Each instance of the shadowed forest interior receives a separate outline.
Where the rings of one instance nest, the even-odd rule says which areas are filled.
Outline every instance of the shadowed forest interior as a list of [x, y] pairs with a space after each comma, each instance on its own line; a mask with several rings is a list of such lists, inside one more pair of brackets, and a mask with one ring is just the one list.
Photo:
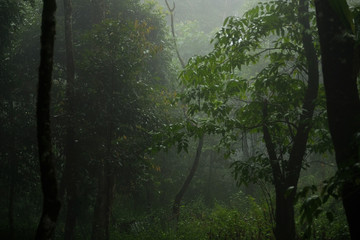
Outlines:
[[15, 240], [33, 239], [102, 240], [354, 240], [360, 240], [360, 104], [359, 95], [360, 73], [360, 0], [42, 0], [0, 0], [0, 239]]

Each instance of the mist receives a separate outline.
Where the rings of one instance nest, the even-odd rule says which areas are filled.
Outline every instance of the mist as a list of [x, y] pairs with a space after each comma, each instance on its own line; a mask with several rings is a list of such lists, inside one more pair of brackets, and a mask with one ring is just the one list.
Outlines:
[[11, 240], [23, 239], [146, 240], [262, 240], [329, 239], [333, 240], [360, 239], [357, 223], [360, 215], [359, 162], [360, 102], [359, 98], [360, 6], [357, 1], [288, 0], [284, 1], [224, 0], [49, 0], [1, 0], [0, 5], [0, 204], [0, 238]]

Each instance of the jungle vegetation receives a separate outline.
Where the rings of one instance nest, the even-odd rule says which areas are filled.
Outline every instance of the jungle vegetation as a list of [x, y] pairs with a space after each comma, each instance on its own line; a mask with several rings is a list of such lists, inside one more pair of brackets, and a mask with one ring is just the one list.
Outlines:
[[167, 240], [294, 240], [298, 239], [327, 240], [360, 239], [359, 217], [360, 213], [360, 104], [359, 96], [360, 70], [360, 3], [354, 0], [195, 0], [189, 1], [149, 0], [1, 0], [0, 8], [0, 239], [16, 239]]

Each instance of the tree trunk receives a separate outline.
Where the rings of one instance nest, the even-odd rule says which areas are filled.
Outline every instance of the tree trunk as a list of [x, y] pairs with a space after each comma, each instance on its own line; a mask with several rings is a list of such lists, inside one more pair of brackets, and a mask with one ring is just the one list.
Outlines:
[[175, 198], [173, 206], [173, 219], [174, 219], [178, 220], [180, 212], [180, 207], [181, 201], [187, 189], [190, 184], [193, 177], [194, 176], [198, 166], [202, 150], [203, 144], [204, 136], [199, 137], [199, 141], [196, 152], [196, 156], [195, 156], [193, 164], [188, 176], [187, 177], [183, 185], [178, 193]]
[[173, 40], [174, 46], [175, 52], [176, 50], [177, 57], [181, 65], [182, 69], [184, 69], [186, 65], [181, 56], [178, 49], [177, 44], [175, 32], [174, 22], [174, 18], [175, 2], [173, 2], [173, 8], [171, 8], [167, 0], [165, 0], [165, 2], [169, 11], [171, 20], [170, 25], [171, 25], [171, 29]]
[[51, 239], [55, 229], [59, 211], [60, 209], [60, 203], [57, 194], [57, 184], [53, 160], [50, 125], [50, 96], [52, 80], [53, 55], [55, 32], [55, 22], [56, 0], [44, 0], [43, 4], [41, 35], [41, 48], [39, 72], [39, 77], [37, 103], [37, 132], [39, 159], [41, 178], [41, 182], [43, 194], [43, 206], [42, 215], [36, 233], [36, 239], [39, 240]]
[[284, 161], [278, 158], [274, 144], [269, 130], [267, 124], [268, 111], [267, 102], [265, 102], [263, 108], [263, 120], [264, 118], [263, 132], [265, 145], [267, 150], [272, 171], [274, 181], [276, 198], [275, 219], [276, 220], [274, 233], [277, 240], [295, 240], [295, 232], [294, 211], [293, 202], [289, 199], [285, 197], [285, 194], [287, 187], [292, 185], [285, 185], [288, 179], [286, 179], [286, 173], [282, 172], [280, 165], [280, 161]]
[[358, 135], [360, 131], [360, 103], [357, 82], [357, 77], [359, 73], [359, 65], [360, 47], [354, 40], [350, 26], [346, 26], [345, 23], [333, 9], [329, 1], [321, 0], [315, 0], [316, 12], [320, 41], [324, 81], [327, 104], [327, 108], [329, 127], [335, 151], [338, 171], [345, 181], [342, 187], [342, 199], [352, 239], [360, 239], [360, 229], [358, 223], [360, 212], [360, 185], [356, 183], [360, 176], [360, 169], [354, 165], [360, 163]]
[[276, 206], [275, 219], [276, 221], [275, 236], [277, 240], [286, 240], [295, 239], [296, 235], [295, 227], [294, 212], [294, 198], [295, 194], [290, 195], [286, 193], [287, 187], [283, 186], [284, 185], [277, 184], [275, 188], [276, 190]]
[[[293, 138], [293, 142], [288, 161], [285, 161], [277, 156], [276, 149], [271, 137], [267, 124], [267, 102], [264, 103], [263, 113], [264, 123], [263, 130], [264, 138], [272, 169], [276, 193], [276, 203], [275, 218], [276, 222], [275, 231], [275, 236], [277, 240], [294, 240], [296, 237], [296, 233], [294, 217], [294, 201], [303, 160], [305, 154], [307, 142], [311, 126], [311, 122], [315, 107], [315, 101], [317, 97], [319, 84], [319, 75], [317, 55], [313, 44], [312, 37], [307, 32], [310, 28], [308, 12], [308, 2], [305, 0], [300, 0], [298, 12], [299, 16], [299, 22], [303, 27], [302, 38], [302, 42], [307, 63], [308, 77], [308, 85], [304, 96], [303, 105], [303, 110], [299, 117], [299, 123], [297, 127], [297, 132]], [[288, 189], [292, 186], [292, 190]]]

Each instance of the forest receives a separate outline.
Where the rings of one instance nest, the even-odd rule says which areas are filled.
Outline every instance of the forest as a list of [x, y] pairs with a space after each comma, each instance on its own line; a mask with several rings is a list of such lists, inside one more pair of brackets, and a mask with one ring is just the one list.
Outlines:
[[0, 0], [0, 239], [11, 240], [270, 240], [360, 240], [360, 0]]

